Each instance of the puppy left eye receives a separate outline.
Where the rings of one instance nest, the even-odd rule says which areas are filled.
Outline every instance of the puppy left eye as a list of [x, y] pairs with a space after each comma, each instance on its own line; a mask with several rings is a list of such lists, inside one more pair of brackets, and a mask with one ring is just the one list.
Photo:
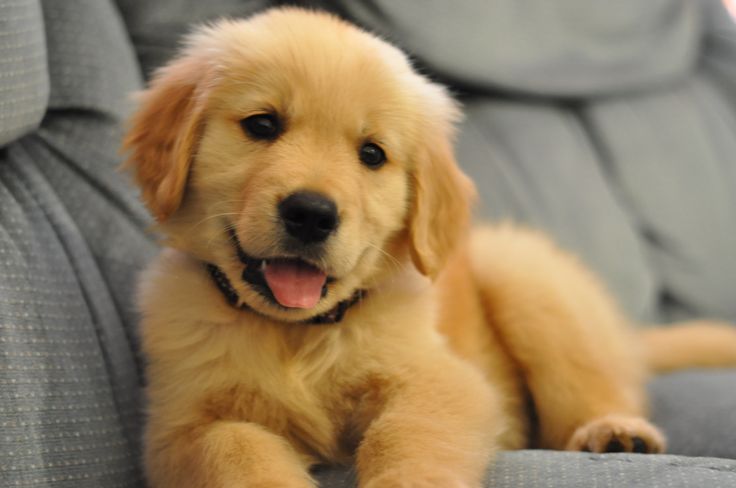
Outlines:
[[240, 123], [245, 132], [253, 138], [263, 140], [272, 140], [277, 138], [281, 132], [281, 124], [277, 116], [273, 114], [265, 113], [267, 114], [259, 114], [251, 116], [240, 121]]
[[373, 143], [366, 143], [359, 149], [359, 156], [362, 163], [372, 169], [376, 169], [382, 166], [386, 161], [386, 156], [383, 150], [377, 145]]

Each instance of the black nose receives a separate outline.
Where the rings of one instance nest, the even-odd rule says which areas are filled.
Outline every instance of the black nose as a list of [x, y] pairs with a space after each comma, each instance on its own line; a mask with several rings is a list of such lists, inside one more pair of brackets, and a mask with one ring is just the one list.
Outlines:
[[278, 208], [280, 216], [288, 233], [305, 244], [322, 242], [337, 228], [339, 221], [336, 204], [330, 199], [318, 193], [306, 191], [301, 191], [292, 194], [279, 203]]

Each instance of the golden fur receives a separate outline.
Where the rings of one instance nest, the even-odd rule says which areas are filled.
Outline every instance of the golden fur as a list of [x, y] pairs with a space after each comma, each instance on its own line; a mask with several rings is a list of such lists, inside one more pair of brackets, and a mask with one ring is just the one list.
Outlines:
[[[329, 15], [283, 8], [242, 21], [223, 21], [192, 34], [181, 55], [157, 74], [144, 94], [125, 142], [134, 176], [169, 245], [143, 277], [140, 292], [143, 346], [148, 363], [148, 419], [145, 438], [145, 465], [153, 487], [314, 487], [308, 468], [315, 463], [357, 462], [361, 487], [479, 487], [485, 466], [496, 449], [535, 447], [605, 451], [613, 439], [626, 451], [636, 450], [637, 436], [651, 453], [664, 450], [664, 436], [644, 419], [646, 363], [667, 369], [702, 362], [714, 345], [707, 330], [722, 344], [716, 365], [736, 362], [736, 333], [722, 326], [681, 329], [674, 336], [652, 331], [640, 342], [596, 279], [573, 258], [556, 248], [543, 235], [506, 225], [466, 232], [473, 187], [452, 159], [452, 125], [459, 111], [443, 89], [414, 72], [401, 51]], [[300, 188], [320, 192], [338, 203], [341, 223], [318, 266], [336, 278], [327, 295], [311, 310], [277, 308], [237, 277], [243, 269], [225, 228], [233, 228], [244, 250], [256, 256], [281, 255], [276, 204], [286, 195]], [[265, 111], [274, 111], [286, 119], [284, 134], [272, 142], [250, 140], [238, 124], [241, 119]], [[338, 325], [306, 325], [298, 322], [331, 309], [359, 288], [369, 292]], [[250, 309], [229, 306], [204, 268], [205, 262], [218, 264]], [[379, 142], [389, 161], [377, 171], [361, 165], [356, 152], [365, 139]], [[703, 345], [694, 353], [681, 345], [695, 333]], [[655, 348], [663, 342], [680, 356]], [[532, 402], [539, 423], [530, 421]]]

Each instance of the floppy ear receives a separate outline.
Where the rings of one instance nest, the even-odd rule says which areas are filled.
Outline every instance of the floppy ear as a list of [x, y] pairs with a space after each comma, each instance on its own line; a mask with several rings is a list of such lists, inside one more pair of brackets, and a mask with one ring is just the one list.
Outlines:
[[140, 107], [131, 120], [128, 132], [123, 142], [123, 150], [131, 153], [124, 166], [133, 170], [135, 179], [142, 191], [143, 199], [156, 218], [161, 222], [167, 219], [181, 204], [191, 161], [200, 135], [204, 101], [201, 91], [207, 67], [202, 59], [189, 55], [180, 58], [157, 72], [153, 78], [148, 89], [142, 92], [139, 99]]
[[457, 165], [453, 154], [451, 122], [433, 128], [423, 140], [423, 154], [418, 161], [411, 177], [413, 188], [409, 230], [412, 260], [419, 271], [430, 278], [435, 278], [458, 243], [463, 238], [469, 223], [471, 204], [475, 197], [475, 189], [473, 184]]

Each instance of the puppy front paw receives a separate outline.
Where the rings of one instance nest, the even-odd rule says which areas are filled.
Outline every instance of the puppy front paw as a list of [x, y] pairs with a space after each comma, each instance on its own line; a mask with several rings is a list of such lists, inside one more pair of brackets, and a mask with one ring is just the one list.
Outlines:
[[571, 450], [600, 453], [609, 452], [656, 453], [664, 452], [666, 444], [665, 438], [661, 432], [644, 418], [615, 415], [610, 415], [591, 421], [578, 428], [574, 433], [567, 444], [566, 449]]

